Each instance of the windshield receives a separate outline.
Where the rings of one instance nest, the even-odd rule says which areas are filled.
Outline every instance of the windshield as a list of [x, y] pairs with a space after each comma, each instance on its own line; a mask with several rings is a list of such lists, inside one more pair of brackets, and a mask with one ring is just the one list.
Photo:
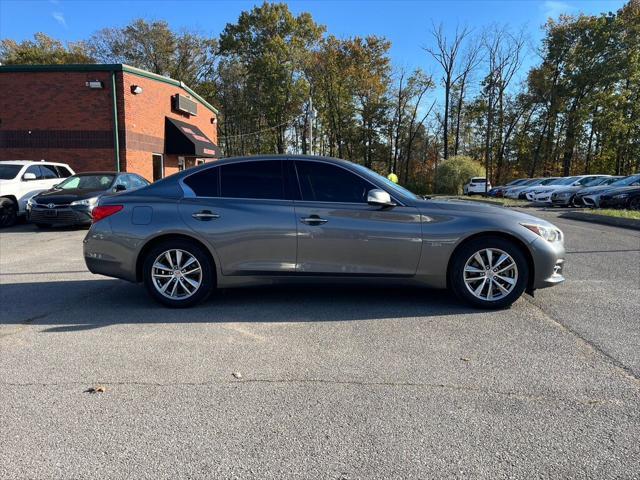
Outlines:
[[105, 174], [99, 174], [97, 175], [75, 175], [70, 177], [58, 185], [57, 188], [65, 190], [77, 189], [84, 190], [98, 190], [102, 189], [104, 190], [108, 189], [113, 182], [115, 175]]
[[377, 180], [378, 180], [391, 190], [403, 196], [414, 199], [420, 198], [417, 195], [403, 187], [395, 183], [383, 176], [363, 166], [357, 164], [353, 164], [354, 167], [364, 173], [375, 176]]
[[541, 181], [540, 184], [541, 185], [550, 185], [557, 184], [557, 183], [560, 179], [553, 177], [552, 178], [548, 178]]
[[582, 184], [587, 187], [588, 187], [611, 183], [611, 181], [610, 177], [598, 177], [600, 178], [595, 178], [590, 180], [585, 183]]
[[8, 180], [13, 179], [17, 176], [20, 171], [22, 167], [21, 165], [11, 164], [0, 164], [0, 179], [4, 180]]
[[627, 186], [632, 184], [632, 183], [640, 181], [640, 174], [636, 175], [634, 175], [622, 178], [610, 184], [613, 186]]
[[526, 179], [516, 179], [506, 184], [506, 186], [513, 186], [525, 184], [528, 180]]
[[569, 185], [575, 181], [576, 181], [578, 177], [568, 177], [566, 178], [557, 179], [559, 180], [556, 182], [554, 182], [554, 185]]
[[545, 180], [544, 179], [536, 178], [537, 179], [532, 179], [523, 184], [523, 186], [530, 186], [539, 185], [541, 181]]

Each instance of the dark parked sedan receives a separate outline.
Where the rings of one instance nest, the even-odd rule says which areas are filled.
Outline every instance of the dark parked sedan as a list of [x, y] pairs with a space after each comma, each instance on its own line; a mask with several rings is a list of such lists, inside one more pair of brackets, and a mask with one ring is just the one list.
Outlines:
[[93, 224], [84, 241], [84, 259], [91, 272], [143, 283], [153, 298], [170, 307], [185, 307], [206, 299], [213, 289], [284, 282], [412, 284], [451, 289], [462, 299], [481, 308], [502, 308], [510, 305], [524, 292], [555, 285], [563, 281], [562, 270], [564, 254], [563, 233], [547, 221], [512, 210], [470, 202], [426, 200], [362, 166], [338, 159], [299, 156], [227, 158], [183, 171], [136, 191], [101, 198], [93, 213]]
[[629, 187], [624, 187], [609, 191], [602, 195], [600, 199], [600, 207], [605, 208], [624, 208], [632, 210], [640, 210], [640, 186], [631, 186]]
[[92, 212], [99, 199], [102, 195], [116, 193], [139, 188], [149, 185], [148, 181], [136, 174], [112, 172], [91, 172], [73, 175], [51, 189], [34, 196], [28, 201], [27, 208], [29, 220], [40, 228], [45, 228], [54, 225], [87, 225], [92, 223]]

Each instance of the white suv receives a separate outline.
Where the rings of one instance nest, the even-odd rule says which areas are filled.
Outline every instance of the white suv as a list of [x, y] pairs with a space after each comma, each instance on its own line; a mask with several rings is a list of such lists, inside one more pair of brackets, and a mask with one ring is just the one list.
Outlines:
[[67, 164], [43, 161], [9, 160], [0, 162], [0, 227], [11, 226], [16, 220], [18, 215], [25, 214], [28, 200], [36, 194], [49, 189], [75, 173]]
[[492, 187], [491, 184], [485, 185], [487, 179], [483, 177], [472, 177], [467, 183], [463, 185], [463, 191], [464, 195], [480, 194], [484, 194], [493, 188]]

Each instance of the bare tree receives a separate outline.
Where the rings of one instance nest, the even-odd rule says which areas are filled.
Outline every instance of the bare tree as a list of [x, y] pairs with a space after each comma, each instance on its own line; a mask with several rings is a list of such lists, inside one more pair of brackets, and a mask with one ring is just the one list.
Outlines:
[[443, 124], [443, 156], [446, 160], [449, 155], [449, 144], [448, 140], [449, 130], [449, 118], [451, 90], [455, 81], [456, 64], [464, 39], [469, 35], [470, 31], [467, 27], [461, 29], [457, 28], [456, 29], [453, 39], [449, 40], [444, 32], [443, 25], [441, 24], [437, 27], [433, 26], [431, 33], [436, 43], [436, 47], [424, 47], [424, 50], [430, 54], [438, 63], [441, 67], [443, 72], [442, 82], [445, 89], [445, 98]]

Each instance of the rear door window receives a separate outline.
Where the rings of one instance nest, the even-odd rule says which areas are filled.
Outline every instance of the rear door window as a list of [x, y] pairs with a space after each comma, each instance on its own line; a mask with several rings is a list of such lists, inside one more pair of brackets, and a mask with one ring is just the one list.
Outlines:
[[72, 174], [69, 169], [63, 166], [56, 165], [55, 167], [57, 171], [60, 178], [66, 178], [72, 176]]
[[192, 190], [197, 197], [219, 197], [219, 167], [214, 167], [203, 170], [189, 176], [184, 179], [184, 183]]
[[256, 199], [285, 199], [284, 178], [281, 160], [270, 160], [268, 161], [254, 161], [233, 163], [220, 166], [220, 182], [221, 188], [220, 193], [221, 197]]

